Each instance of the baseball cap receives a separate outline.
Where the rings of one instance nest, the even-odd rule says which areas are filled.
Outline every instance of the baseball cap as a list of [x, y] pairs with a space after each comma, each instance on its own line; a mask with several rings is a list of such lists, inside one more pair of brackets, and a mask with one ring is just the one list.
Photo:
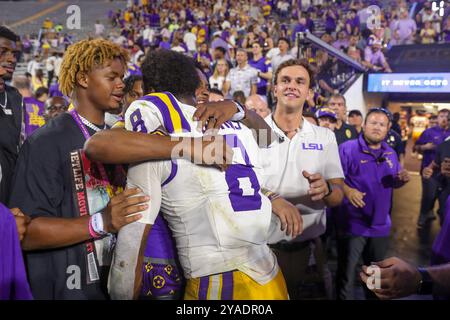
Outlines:
[[318, 119], [322, 117], [328, 117], [337, 121], [337, 117], [335, 112], [329, 108], [327, 107], [323, 107], [316, 111], [316, 116]]

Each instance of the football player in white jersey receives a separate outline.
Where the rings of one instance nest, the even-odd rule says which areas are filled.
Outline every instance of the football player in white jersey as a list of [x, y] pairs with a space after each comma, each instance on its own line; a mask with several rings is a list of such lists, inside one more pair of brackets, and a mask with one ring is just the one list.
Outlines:
[[[285, 283], [274, 256], [267, 245], [268, 237], [285, 238], [285, 233], [280, 231], [280, 220], [272, 212], [271, 200], [264, 195], [262, 189], [262, 169], [258, 146], [250, 130], [239, 122], [226, 122], [219, 131], [219, 135], [225, 135], [225, 140], [234, 150], [233, 162], [225, 173], [213, 168], [200, 167], [184, 160], [148, 162], [132, 166], [129, 171], [128, 185], [138, 185], [151, 196], [151, 208], [145, 212], [142, 220], [123, 232], [119, 236], [109, 284], [112, 298], [131, 299], [139, 289], [140, 259], [147, 235], [159, 211], [163, 212], [176, 241], [179, 256], [187, 281], [185, 299], [287, 299], [287, 293]], [[191, 59], [175, 52], [156, 51], [147, 56], [143, 66], [145, 92], [168, 90], [169, 86], [174, 95], [166, 92], [150, 94], [132, 104], [125, 115], [126, 129], [157, 134], [169, 134], [173, 136], [202, 136], [203, 132], [192, 118], [196, 112], [194, 94], [200, 79], [191, 79], [196, 70]], [[298, 235], [300, 220], [298, 212], [295, 208], [284, 217], [291, 226], [290, 236]], [[166, 70], [177, 70], [177, 75], [170, 75]], [[285, 201], [279, 198], [272, 201]]]

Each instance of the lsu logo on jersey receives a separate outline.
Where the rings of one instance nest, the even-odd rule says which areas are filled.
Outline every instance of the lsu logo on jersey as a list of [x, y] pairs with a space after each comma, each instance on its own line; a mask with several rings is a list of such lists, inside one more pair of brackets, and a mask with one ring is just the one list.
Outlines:
[[308, 144], [302, 143], [302, 149], [305, 150], [314, 150], [323, 151], [323, 146], [322, 144], [314, 143], [310, 143]]

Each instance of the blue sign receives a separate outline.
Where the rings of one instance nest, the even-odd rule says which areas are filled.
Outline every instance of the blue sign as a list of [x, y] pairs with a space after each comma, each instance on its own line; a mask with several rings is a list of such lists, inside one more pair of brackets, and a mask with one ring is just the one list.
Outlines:
[[370, 92], [417, 93], [450, 93], [450, 73], [378, 73], [374, 74], [368, 74], [368, 80], [367, 91]]

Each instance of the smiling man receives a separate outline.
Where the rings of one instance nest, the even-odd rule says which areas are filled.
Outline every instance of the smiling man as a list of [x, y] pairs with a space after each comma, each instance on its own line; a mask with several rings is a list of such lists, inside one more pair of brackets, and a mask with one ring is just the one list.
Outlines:
[[[107, 110], [118, 109], [123, 97], [124, 84], [122, 80], [125, 71], [128, 55], [125, 50], [109, 41], [98, 39], [80, 41], [69, 47], [62, 63], [60, 77], [61, 91], [72, 99], [73, 108], [70, 113], [65, 113], [49, 121], [45, 126], [38, 129], [25, 142], [19, 154], [10, 202], [11, 207], [18, 207], [26, 215], [32, 217], [22, 242], [22, 249], [29, 251], [26, 256], [29, 280], [34, 298], [47, 300], [54, 299], [107, 299], [106, 282], [113, 238], [110, 233], [115, 233], [123, 226], [139, 219], [141, 215], [127, 216], [146, 208], [147, 197], [132, 197], [137, 194], [137, 189], [130, 189], [118, 194], [113, 190], [113, 182], [107, 174], [112, 168], [97, 164], [98, 174], [94, 173], [94, 167], [83, 164], [82, 169], [77, 150], [81, 148], [88, 137], [105, 128], [104, 115]], [[94, 199], [88, 196], [96, 191], [101, 195]], [[94, 190], [89, 194], [87, 181]]]
[[[325, 208], [339, 205], [343, 197], [342, 185], [344, 176], [341, 168], [335, 134], [330, 130], [312, 124], [305, 120], [302, 115], [304, 103], [310, 93], [310, 88], [314, 86], [314, 76], [308, 61], [302, 60], [287, 60], [278, 66], [274, 76], [273, 91], [277, 104], [274, 112], [265, 119], [272, 129], [283, 138], [284, 142], [275, 148], [268, 148], [266, 158], [271, 161], [268, 169], [269, 173], [267, 178], [268, 188], [284, 197], [299, 209], [302, 215], [304, 230], [301, 235], [288, 244], [278, 245], [276, 253], [287, 281], [289, 293], [292, 299], [299, 299], [297, 285], [306, 280], [306, 271], [312, 251], [319, 256], [322, 256], [321, 243], [319, 236], [325, 232], [326, 220]], [[326, 269], [324, 264], [318, 266], [319, 272], [322, 276]], [[291, 261], [297, 261], [294, 266]]]
[[19, 52], [16, 45], [16, 41], [18, 41], [18, 36], [4, 26], [0, 26], [0, 65], [1, 69], [0, 74], [0, 173], [0, 202], [7, 203], [10, 193], [13, 173], [17, 159], [19, 147], [22, 139], [21, 135], [22, 125], [22, 97], [16, 89], [6, 84], [6, 82], [11, 80], [14, 72], [17, 61], [16, 57]]

